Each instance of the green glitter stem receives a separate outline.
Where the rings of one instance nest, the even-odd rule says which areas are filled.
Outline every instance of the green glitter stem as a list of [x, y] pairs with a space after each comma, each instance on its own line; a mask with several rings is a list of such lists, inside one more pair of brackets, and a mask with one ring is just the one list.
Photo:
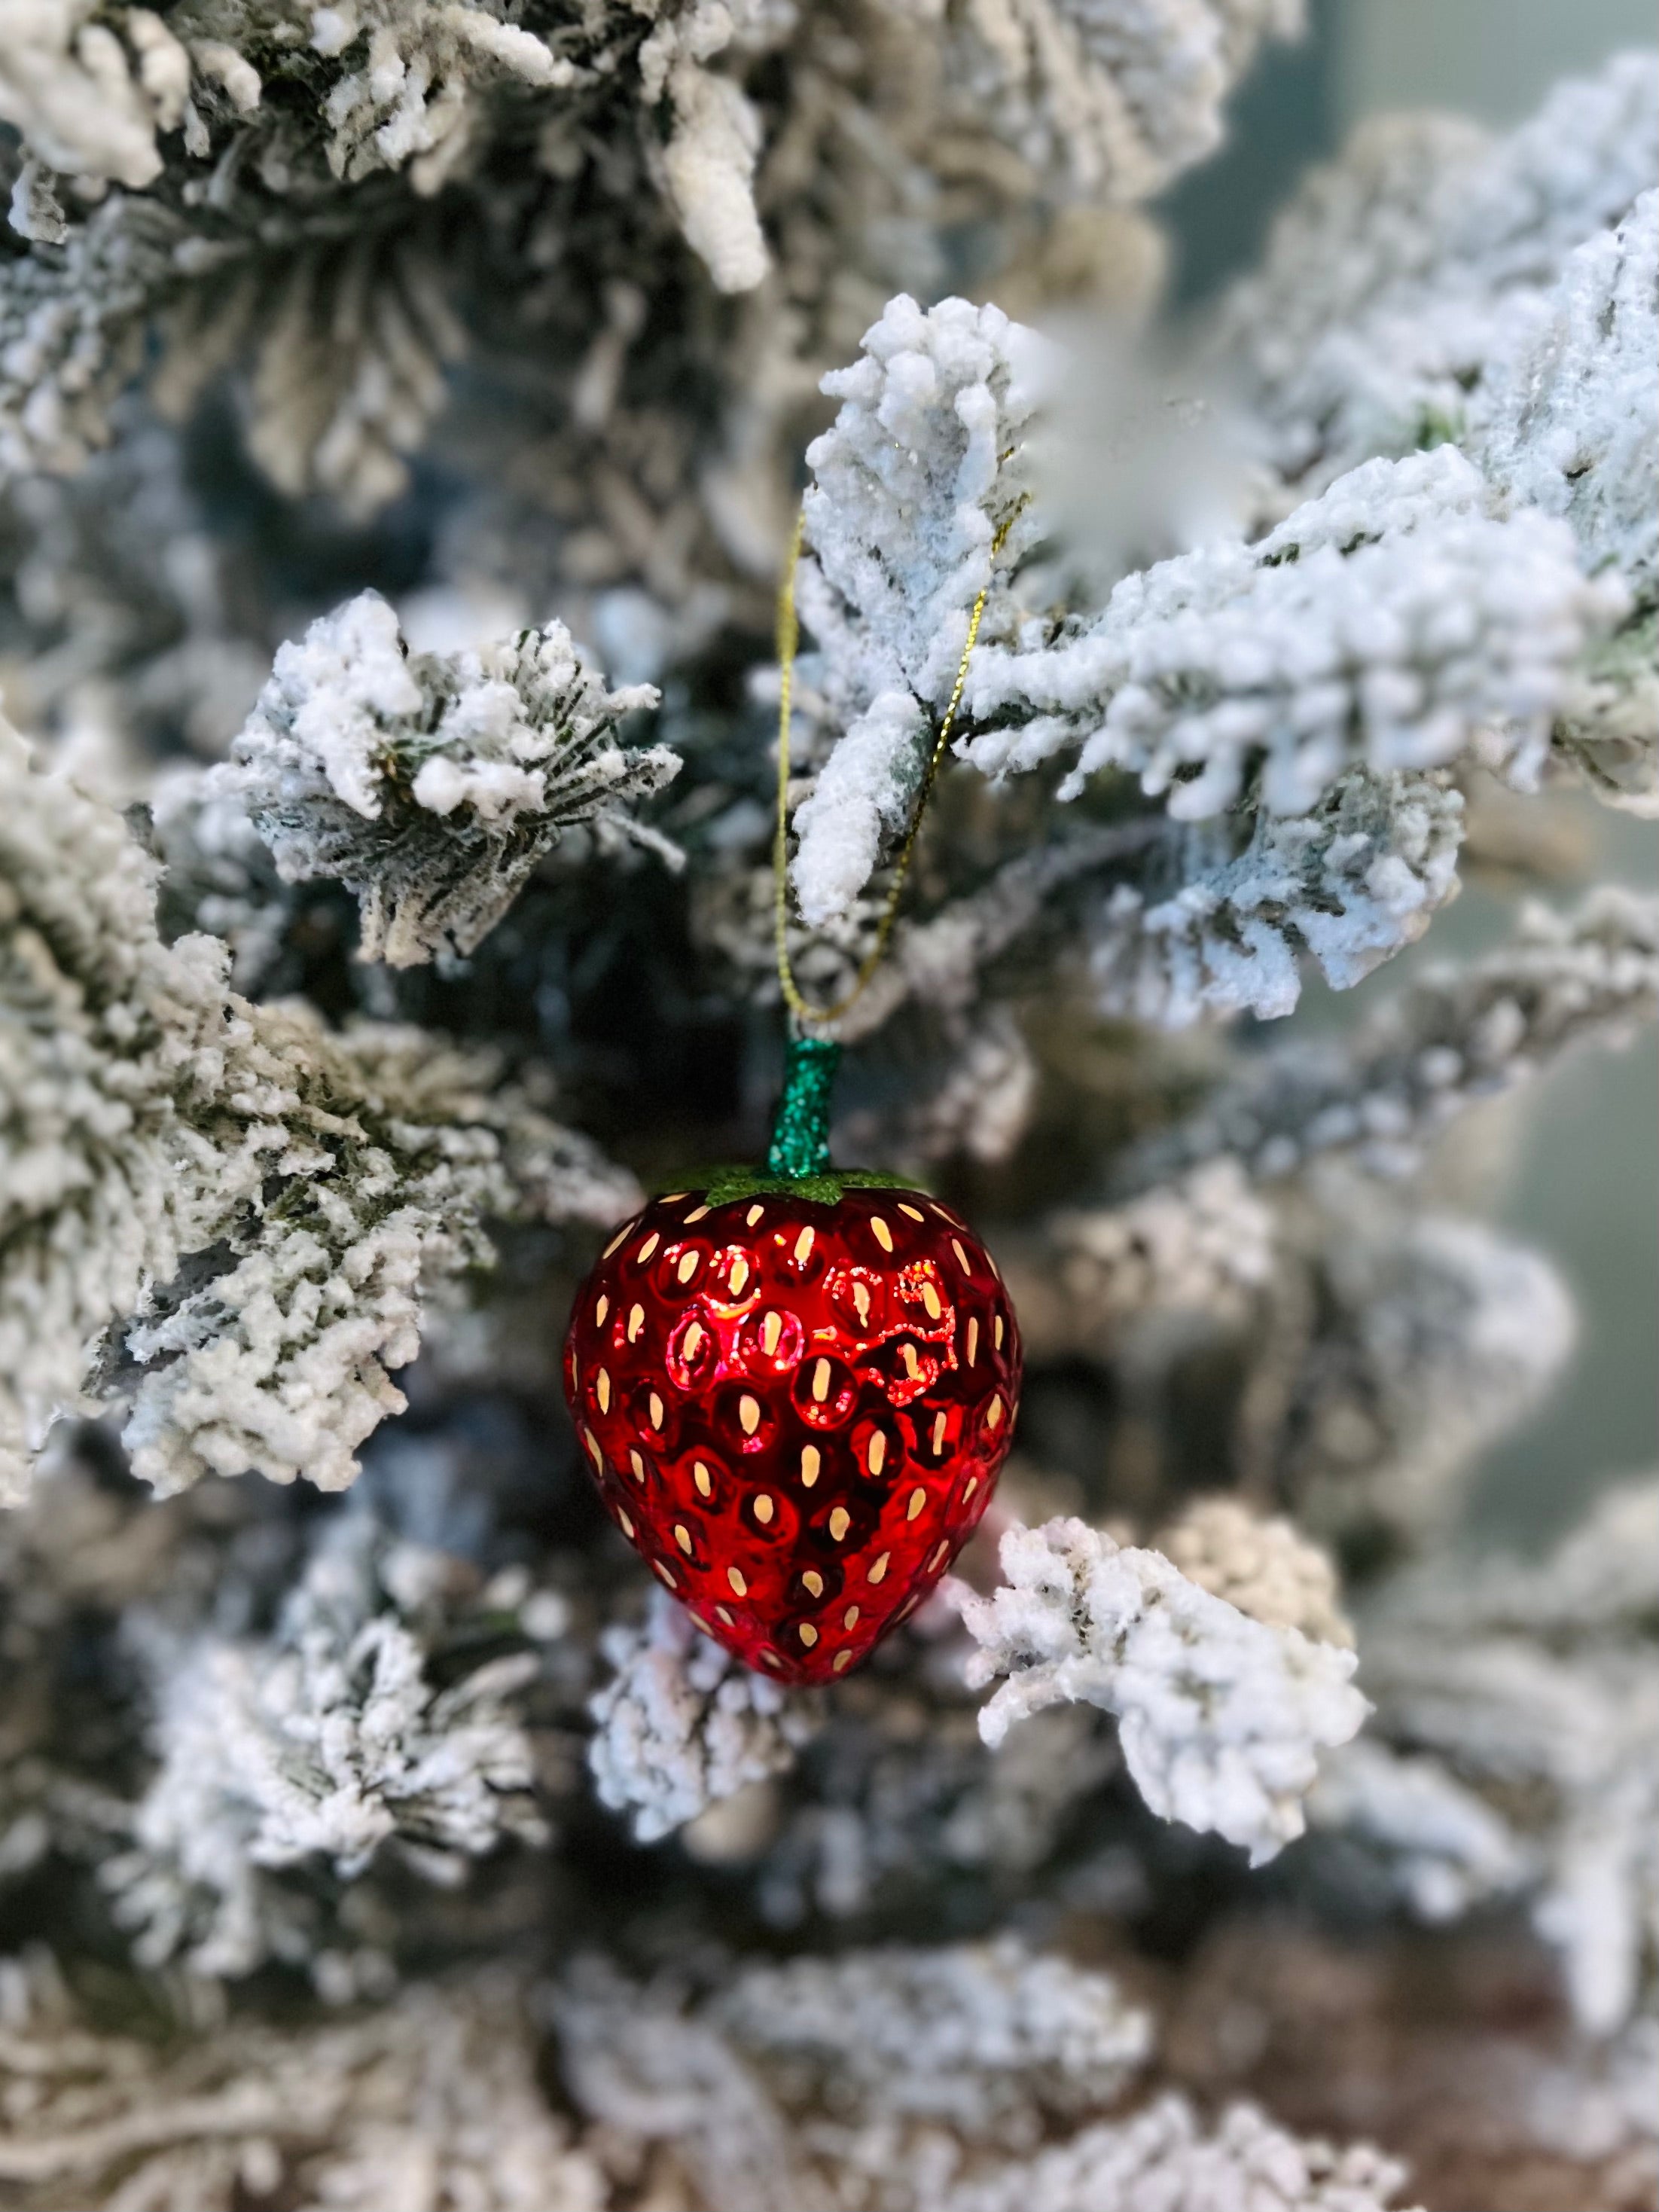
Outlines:
[[805, 1035], [790, 1039], [782, 1090], [774, 1121], [766, 1164], [769, 1175], [791, 1181], [826, 1176], [830, 1170], [829, 1117], [835, 1077], [843, 1048], [838, 1041]]

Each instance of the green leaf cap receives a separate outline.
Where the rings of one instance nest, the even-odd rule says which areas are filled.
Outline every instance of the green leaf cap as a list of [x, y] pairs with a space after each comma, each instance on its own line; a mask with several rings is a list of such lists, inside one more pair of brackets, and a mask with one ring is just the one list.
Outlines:
[[836, 1205], [847, 1189], [918, 1189], [913, 1179], [870, 1170], [825, 1169], [823, 1172], [802, 1176], [781, 1176], [752, 1165], [721, 1166], [708, 1171], [702, 1201], [712, 1208], [753, 1196], [785, 1195], [828, 1206]]

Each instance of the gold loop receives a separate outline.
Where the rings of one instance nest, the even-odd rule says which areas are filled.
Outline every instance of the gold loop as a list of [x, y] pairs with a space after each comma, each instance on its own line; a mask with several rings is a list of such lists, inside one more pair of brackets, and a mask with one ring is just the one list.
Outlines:
[[[872, 949], [861, 963], [851, 988], [828, 1008], [811, 1006], [796, 982], [787, 946], [787, 799], [793, 665], [799, 644], [799, 623], [794, 599], [794, 581], [803, 541], [805, 518], [804, 505], [797, 517], [777, 604], [776, 647], [781, 673], [776, 817], [774, 842], [775, 931], [777, 973], [786, 1005], [799, 1022], [829, 1023], [844, 1015], [861, 997], [884, 958], [894, 927], [921, 822], [954, 726], [992, 581], [988, 578], [974, 601], [965, 642], [947, 706], [939, 726], [908, 824], [895, 864], [893, 879]], [[1026, 501], [1023, 496], [995, 532], [989, 554], [994, 564]]]

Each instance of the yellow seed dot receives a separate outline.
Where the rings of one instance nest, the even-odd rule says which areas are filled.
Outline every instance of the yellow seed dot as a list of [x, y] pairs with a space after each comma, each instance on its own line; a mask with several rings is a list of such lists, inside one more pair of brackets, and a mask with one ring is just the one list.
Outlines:
[[920, 1379], [921, 1371], [915, 1347], [907, 1341], [902, 1344], [900, 1348], [908, 1379], [914, 1381]]
[[869, 1570], [868, 1579], [872, 1584], [879, 1584], [885, 1577], [891, 1553], [884, 1551], [880, 1554]]
[[760, 1656], [763, 1663], [773, 1668], [778, 1668], [781, 1663], [775, 1653], [769, 1650], [762, 1650]]
[[854, 1285], [853, 1296], [860, 1327], [867, 1322], [870, 1308], [870, 1298], [867, 1287], [860, 1282]]
[[842, 1625], [845, 1629], [850, 1630], [855, 1627], [860, 1616], [860, 1609], [855, 1603], [847, 1607], [842, 1617]]
[[724, 1605], [719, 1605], [714, 1607], [715, 1617], [728, 1627], [734, 1626], [734, 1617]]
[[629, 1456], [630, 1469], [635, 1480], [643, 1483], [646, 1474], [646, 1467], [642, 1456], [637, 1449], [630, 1448]]
[[694, 1480], [700, 1493], [705, 1498], [712, 1497], [712, 1480], [706, 1463], [700, 1459], [694, 1463]]
[[604, 1465], [603, 1454], [596, 1438], [591, 1431], [584, 1429], [583, 1434], [586, 1446], [597, 1470], [602, 1470]]
[[994, 1319], [994, 1346], [1000, 1351], [1002, 1347], [1004, 1334], [1004, 1321], [1000, 1314]]
[[820, 1358], [815, 1364], [811, 1382], [811, 1392], [815, 1402], [823, 1404], [828, 1397], [832, 1371], [829, 1359]]
[[925, 1217], [921, 1210], [907, 1203], [901, 1201], [897, 1209], [915, 1222], [921, 1223]]
[[938, 1292], [932, 1282], [925, 1281], [921, 1288], [921, 1296], [925, 1310], [931, 1321], [937, 1322], [941, 1316], [943, 1307]]
[[750, 1271], [748, 1261], [741, 1255], [733, 1261], [731, 1269], [729, 1279], [731, 1294], [735, 1297], [741, 1295], [747, 1283]]
[[1000, 1425], [1004, 1412], [1003, 1402], [999, 1395], [994, 1395], [990, 1402], [986, 1413], [986, 1427], [994, 1431]]
[[683, 1255], [678, 1264], [677, 1272], [678, 1279], [682, 1285], [688, 1283], [697, 1269], [700, 1255], [695, 1251], [688, 1251]]
[[752, 1436], [757, 1429], [761, 1419], [762, 1410], [758, 1400], [745, 1393], [740, 1399], [739, 1407], [740, 1424], [745, 1435]]
[[635, 1534], [635, 1525], [624, 1509], [618, 1507], [617, 1510], [618, 1522], [625, 1535], [631, 1540]]
[[665, 1205], [681, 1202], [689, 1194], [682, 1191], [664, 1194], [659, 1202]]
[[953, 1251], [964, 1273], [972, 1274], [971, 1264], [959, 1239], [953, 1237], [951, 1241]]
[[631, 1224], [623, 1229], [605, 1247], [602, 1255], [602, 1258], [608, 1258], [613, 1255], [625, 1239]]
[[740, 1599], [747, 1595], [748, 1589], [746, 1580], [741, 1571], [735, 1567], [729, 1567], [727, 1571], [728, 1583], [733, 1594]]
[[659, 1562], [653, 1562], [653, 1568], [667, 1587], [672, 1589], [678, 1587], [676, 1578], [669, 1569]]
[[911, 1492], [907, 1507], [907, 1520], [914, 1521], [920, 1514], [925, 1506], [927, 1492], [922, 1486], [917, 1486]]
[[690, 1557], [692, 1550], [692, 1540], [689, 1530], [682, 1524], [675, 1524], [673, 1532], [676, 1540], [684, 1553]]
[[834, 1672], [840, 1673], [851, 1664], [854, 1655], [848, 1651], [842, 1651], [836, 1656], [832, 1663]]
[[611, 1401], [611, 1386], [608, 1371], [602, 1368], [597, 1373], [595, 1384], [597, 1398], [602, 1413], [608, 1412]]
[[833, 1540], [839, 1542], [843, 1540], [850, 1525], [850, 1516], [845, 1509], [839, 1506], [833, 1510], [829, 1520], [829, 1529]]
[[763, 1525], [769, 1525], [774, 1517], [775, 1505], [772, 1498], [769, 1494], [762, 1492], [754, 1499], [754, 1511], [756, 1518]]
[[760, 1221], [763, 1214], [763, 1207], [757, 1203], [750, 1208], [745, 1216], [745, 1224], [751, 1229]]
[[775, 1352], [782, 1331], [782, 1318], [775, 1311], [768, 1311], [763, 1321], [761, 1333], [762, 1346], [764, 1353], [769, 1358]]
[[815, 1236], [814, 1229], [809, 1225], [802, 1230], [796, 1241], [793, 1251], [793, 1257], [798, 1265], [805, 1264], [812, 1249]]
[[948, 1540], [942, 1540], [937, 1547], [929, 1562], [929, 1571], [936, 1571], [942, 1564], [948, 1554], [949, 1549]]
[[975, 1364], [978, 1342], [978, 1322], [976, 1317], [970, 1317], [968, 1323], [966, 1355], [968, 1365]]
[[706, 1334], [701, 1324], [694, 1320], [688, 1326], [683, 1340], [682, 1356], [688, 1362], [694, 1360]]
[[642, 1329], [645, 1320], [645, 1313], [642, 1305], [636, 1303], [630, 1310], [626, 1328], [627, 1340], [630, 1345], [636, 1340]]
[[963, 1492], [963, 1502], [965, 1505], [971, 1498], [978, 1486], [978, 1477], [970, 1475], [964, 1486]]
[[656, 1251], [660, 1243], [659, 1235], [653, 1231], [641, 1248], [636, 1256], [641, 1264], [647, 1263]]
[[800, 1623], [798, 1631], [801, 1643], [809, 1649], [816, 1645], [818, 1639], [818, 1631], [810, 1623]]
[[816, 1598], [823, 1595], [824, 1584], [823, 1577], [815, 1571], [808, 1570], [803, 1573], [803, 1583], [809, 1594]]
[[608, 1296], [601, 1295], [597, 1302], [594, 1318], [596, 1326], [602, 1326], [608, 1314], [610, 1304]]
[[884, 1219], [878, 1216], [872, 1216], [871, 1221], [871, 1227], [878, 1243], [884, 1251], [890, 1254], [894, 1249], [891, 1233]]
[[664, 1407], [659, 1397], [653, 1390], [649, 1396], [647, 1408], [650, 1425], [655, 1430], [660, 1430], [663, 1425]]
[[936, 1415], [933, 1425], [932, 1442], [932, 1449], [934, 1455], [939, 1455], [943, 1451], [948, 1417], [942, 1409]]
[[800, 1474], [803, 1486], [809, 1488], [814, 1486], [818, 1479], [821, 1468], [821, 1455], [817, 1447], [808, 1443], [802, 1449], [800, 1468]]
[[908, 1599], [897, 1609], [893, 1617], [896, 1623], [903, 1620], [914, 1610], [918, 1601], [917, 1596], [914, 1595]]
[[987, 1255], [988, 1264], [994, 1277], [1000, 1281], [1001, 1280], [1000, 1269], [994, 1255], [988, 1251]]
[[872, 1477], [879, 1476], [884, 1465], [887, 1445], [885, 1436], [878, 1429], [871, 1435], [868, 1449], [868, 1471]]
[[708, 1205], [700, 1205], [684, 1218], [685, 1225], [692, 1225], [706, 1218], [710, 1210]]

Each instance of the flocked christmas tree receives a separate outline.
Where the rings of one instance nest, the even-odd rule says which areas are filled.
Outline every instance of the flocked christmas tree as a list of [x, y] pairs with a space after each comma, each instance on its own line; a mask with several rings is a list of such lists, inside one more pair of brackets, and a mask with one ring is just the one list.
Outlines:
[[[0, 118], [11, 211], [0, 260], [0, 2205], [601, 2212], [1376, 2212], [1402, 2203], [1639, 2207], [1659, 2178], [1659, 1486], [1617, 1486], [1548, 1559], [1471, 1559], [1453, 1540], [1469, 1471], [1539, 1403], [1571, 1347], [1573, 1304], [1551, 1263], [1447, 1202], [1503, 1136], [1492, 1100], [1583, 1044], [1620, 1040], [1659, 1003], [1659, 904], [1607, 885], [1522, 906], [1505, 942], [1388, 977], [1471, 871], [1547, 873], [1558, 794], [1659, 815], [1659, 64], [1626, 56], [1503, 138], [1442, 117], [1376, 123], [1294, 196], [1257, 270], [1178, 343], [1154, 328], [1162, 246], [1140, 205], [1219, 142], [1223, 100], [1297, 0], [0, 0]], [[609, 1370], [560, 1367], [575, 1286], [650, 1189], [684, 1194], [616, 1260], [617, 1282], [708, 1202], [734, 1209], [647, 1302], [592, 1279], [648, 1448], [659, 1364], [771, 1360], [775, 1394], [733, 1396], [731, 1467], [686, 1455], [640, 1535]], [[906, 1455], [994, 1473], [953, 1440], [1009, 1416], [1022, 1337], [1025, 1400], [1001, 1488], [948, 1577], [874, 1649], [766, 1672], [770, 1616], [714, 1617], [788, 1528], [794, 1656], [936, 1498], [891, 1486]], [[710, 1187], [708, 1161], [764, 1158], [786, 1037], [785, 969], [844, 1046], [834, 1147], [878, 1185], [842, 1202], [781, 1124], [772, 1170]], [[797, 1312], [744, 1305], [763, 1201], [804, 1228], [862, 1224]], [[779, 578], [790, 573], [789, 775], [775, 873]], [[929, 1590], [986, 1505], [982, 1494], [915, 1538]], [[1527, 1984], [1524, 2033], [1468, 1984], [1495, 1955]], [[1365, 996], [1344, 1024], [1288, 1023], [1310, 981]]]

